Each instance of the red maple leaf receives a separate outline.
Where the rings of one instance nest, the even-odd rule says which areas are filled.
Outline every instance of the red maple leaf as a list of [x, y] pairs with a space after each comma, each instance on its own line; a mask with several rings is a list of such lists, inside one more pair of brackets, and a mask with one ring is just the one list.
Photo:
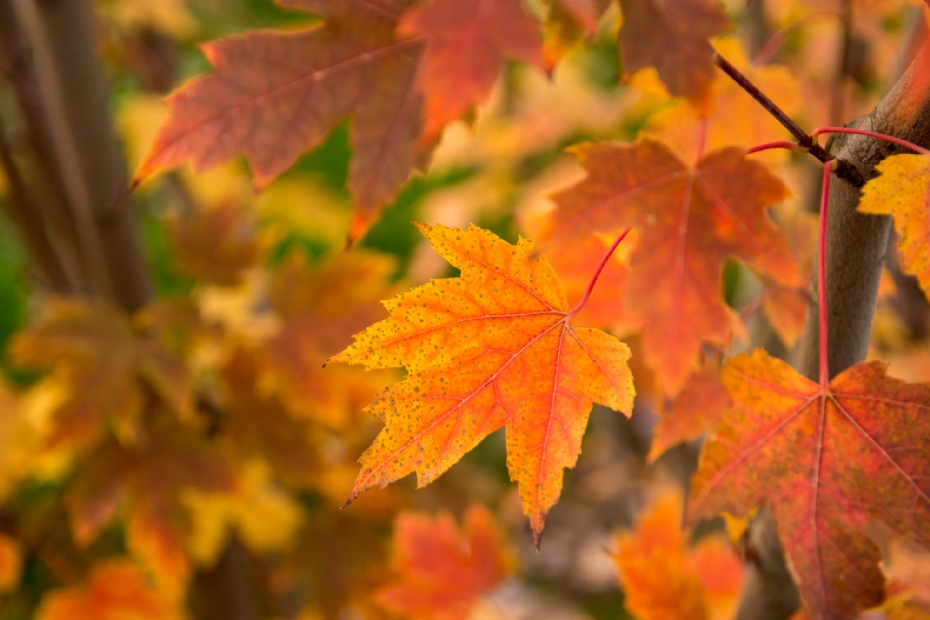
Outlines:
[[886, 364], [878, 361], [857, 364], [822, 386], [796, 373], [785, 363], [757, 350], [752, 354], [730, 358], [721, 375], [734, 403], [705, 447], [693, 483], [688, 513], [691, 519], [727, 512], [743, 516], [756, 506], [767, 505], [773, 511], [787, 556], [798, 581], [802, 599], [816, 618], [851, 618], [862, 609], [882, 602], [885, 582], [879, 569], [880, 551], [864, 531], [870, 517], [877, 518], [898, 531], [913, 534], [920, 542], [930, 541], [930, 464], [925, 456], [930, 448], [930, 424], [927, 413], [930, 402], [930, 385], [908, 383], [885, 376]]
[[725, 148], [704, 155], [693, 168], [686, 165], [659, 141], [643, 140], [633, 144], [587, 144], [574, 149], [589, 175], [582, 182], [554, 196], [559, 208], [553, 214], [555, 234], [559, 241], [576, 240], [593, 230], [611, 235], [631, 225], [640, 232], [625, 286], [624, 318], [643, 326], [643, 342], [647, 361], [660, 377], [667, 394], [678, 394], [690, 374], [697, 370], [703, 341], [727, 345], [734, 331], [743, 329], [742, 321], [724, 302], [721, 291], [722, 269], [727, 256], [739, 258], [763, 274], [789, 286], [800, 286], [803, 280], [789, 250], [789, 242], [767, 215], [767, 208], [784, 198], [788, 190], [760, 163], [746, 159], [741, 149]]
[[320, 143], [327, 133], [346, 118], [351, 118], [352, 160], [348, 183], [354, 197], [355, 211], [349, 234], [351, 240], [363, 235], [382, 205], [392, 200], [413, 169], [423, 167], [442, 126], [486, 97], [504, 61], [511, 57], [541, 63], [540, 37], [520, 0], [484, 0], [473, 2], [439, 0], [411, 11], [414, 0], [368, 0], [364, 2], [339, 2], [335, 0], [277, 0], [281, 6], [316, 12], [326, 20], [322, 25], [293, 33], [257, 31], [204, 44], [203, 50], [216, 72], [191, 80], [168, 98], [171, 117], [159, 131], [136, 174], [137, 183], [159, 169], [188, 161], [201, 170], [243, 154], [249, 158], [258, 186], [265, 185], [290, 167], [302, 153]]
[[712, 102], [710, 85], [714, 77], [713, 51], [707, 39], [723, 33], [731, 23], [724, 9], [717, 0], [620, 0], [624, 19], [620, 34], [620, 42], [625, 70], [631, 73], [648, 66], [654, 66], [671, 95], [688, 98], [701, 112], [708, 112]]

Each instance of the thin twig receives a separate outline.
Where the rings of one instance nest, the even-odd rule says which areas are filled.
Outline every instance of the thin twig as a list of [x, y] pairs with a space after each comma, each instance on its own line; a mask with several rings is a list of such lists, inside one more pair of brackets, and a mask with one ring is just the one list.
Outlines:
[[[719, 53], [715, 51], [714, 55], [717, 66], [770, 113], [777, 120], [796, 138], [798, 144], [823, 163], [834, 160], [834, 156], [824, 149], [749, 79]], [[864, 180], [858, 170], [847, 162], [840, 160], [836, 166], [836, 173], [838, 177], [846, 180], [859, 189], [864, 184]]]

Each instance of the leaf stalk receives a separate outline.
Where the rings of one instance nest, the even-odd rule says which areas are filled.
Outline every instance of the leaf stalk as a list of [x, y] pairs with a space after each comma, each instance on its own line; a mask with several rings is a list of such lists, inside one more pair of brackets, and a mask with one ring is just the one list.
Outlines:
[[569, 320], [581, 312], [587, 303], [593, 291], [595, 285], [601, 273], [616, 249], [619, 245], [632, 229], [632, 227], [628, 227], [617, 236], [605, 253], [597, 267], [590, 281], [582, 298], [576, 306], [568, 315], [567, 319]]
[[849, 127], [829, 127], [820, 127], [814, 130], [811, 135], [815, 138], [819, 135], [834, 133], [840, 133], [860, 135], [869, 137], [893, 143], [910, 149], [918, 153], [925, 154], [930, 154], [930, 150], [920, 146], [910, 141], [892, 136], [887, 134], [861, 129]]
[[828, 342], [827, 292], [826, 281], [826, 259], [827, 229], [830, 181], [835, 161], [823, 163], [823, 176], [821, 206], [819, 228], [818, 257], [818, 302], [820, 337], [819, 348], [820, 348], [819, 375], [820, 384], [825, 390], [828, 386], [830, 378], [829, 371]]

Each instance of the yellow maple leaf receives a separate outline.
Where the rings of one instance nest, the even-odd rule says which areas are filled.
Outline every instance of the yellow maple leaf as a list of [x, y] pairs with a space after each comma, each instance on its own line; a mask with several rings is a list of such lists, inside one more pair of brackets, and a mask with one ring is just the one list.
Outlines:
[[881, 174], [864, 185], [858, 211], [864, 213], [893, 216], [898, 239], [902, 270], [906, 273], [916, 276], [924, 292], [930, 295], [930, 210], [927, 205], [930, 200], [930, 155], [903, 154], [890, 156], [875, 168]]
[[189, 544], [190, 553], [196, 561], [205, 566], [213, 566], [225, 544], [230, 527], [235, 528], [249, 548], [259, 552], [282, 551], [288, 549], [301, 522], [302, 514], [299, 507], [289, 495], [270, 482], [270, 468], [259, 461], [252, 461], [245, 466], [240, 476], [241, 480], [234, 492], [229, 494], [207, 493], [191, 489], [186, 492], [184, 499], [191, 511], [192, 521], [192, 533]]

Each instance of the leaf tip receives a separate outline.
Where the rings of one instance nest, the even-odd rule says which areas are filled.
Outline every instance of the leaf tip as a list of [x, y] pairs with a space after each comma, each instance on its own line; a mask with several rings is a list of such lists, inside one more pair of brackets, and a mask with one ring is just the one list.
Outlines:
[[542, 530], [538, 531], [534, 529], [533, 534], [533, 540], [537, 553], [540, 551], [540, 547], [541, 539], [543, 533]]

